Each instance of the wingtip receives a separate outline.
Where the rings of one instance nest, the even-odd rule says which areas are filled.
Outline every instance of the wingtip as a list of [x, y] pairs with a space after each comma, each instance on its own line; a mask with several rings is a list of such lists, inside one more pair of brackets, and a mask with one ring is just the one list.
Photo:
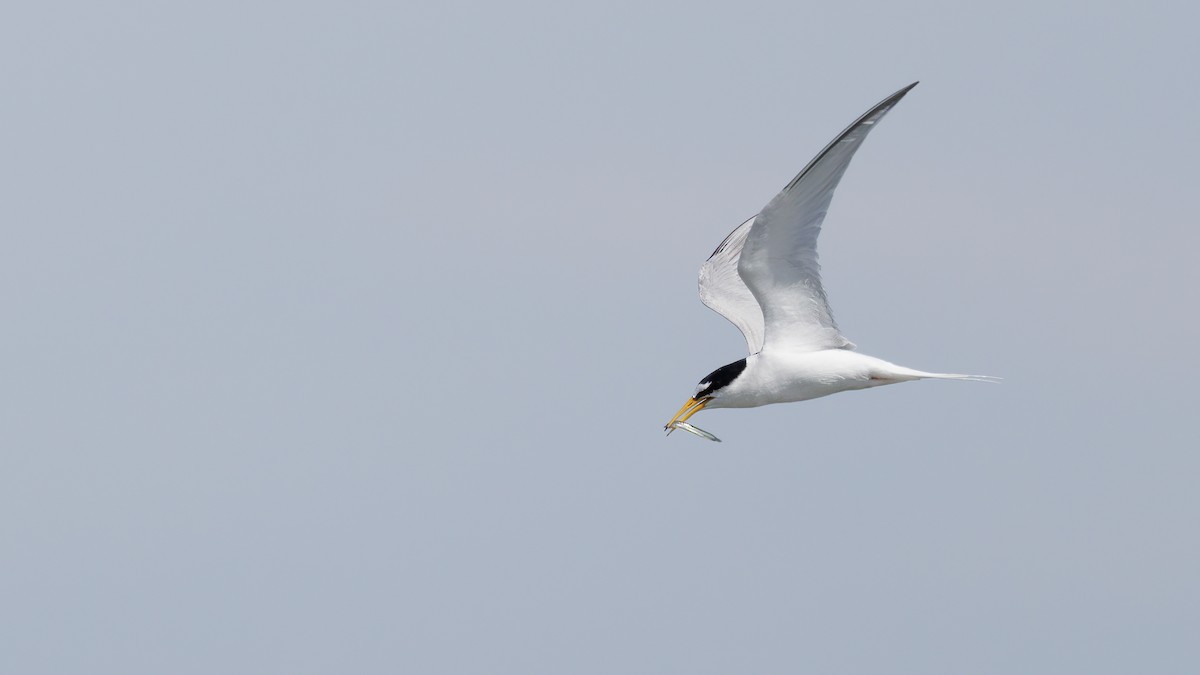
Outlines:
[[876, 111], [880, 108], [890, 108], [896, 104], [907, 95], [907, 93], [917, 86], [920, 82], [916, 81], [898, 90], [883, 100], [873, 109], [864, 116], [865, 117]]

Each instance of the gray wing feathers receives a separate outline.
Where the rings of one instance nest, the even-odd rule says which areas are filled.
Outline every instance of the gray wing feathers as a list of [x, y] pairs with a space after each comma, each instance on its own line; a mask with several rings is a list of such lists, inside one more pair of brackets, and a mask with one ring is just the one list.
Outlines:
[[738, 273], [761, 308], [764, 319], [766, 344], [792, 350], [807, 351], [854, 347], [839, 333], [822, 286], [816, 245], [822, 224], [836, 188], [856, 151], [874, 126], [916, 83], [914, 83], [881, 102], [857, 120], [822, 151], [757, 216], [745, 237], [737, 265]]
[[699, 292], [702, 302], [734, 324], [744, 335], [749, 353], [754, 354], [762, 349], [764, 335], [764, 322], [762, 312], [755, 298], [738, 273], [738, 261], [746, 238], [756, 218], [752, 218], [737, 228], [721, 243], [699, 271]]

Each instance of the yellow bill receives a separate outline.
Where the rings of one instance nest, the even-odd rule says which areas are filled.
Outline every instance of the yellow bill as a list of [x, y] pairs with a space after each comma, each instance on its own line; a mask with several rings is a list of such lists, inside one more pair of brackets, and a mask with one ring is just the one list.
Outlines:
[[699, 399], [692, 397], [686, 402], [669, 422], [663, 428], [669, 431], [674, 424], [685, 422], [693, 415], [703, 409], [711, 399], [710, 397], [704, 397]]

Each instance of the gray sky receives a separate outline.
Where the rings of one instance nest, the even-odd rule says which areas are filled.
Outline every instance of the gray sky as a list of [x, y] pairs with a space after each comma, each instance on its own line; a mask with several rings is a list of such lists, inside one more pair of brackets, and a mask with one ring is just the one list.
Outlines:
[[[0, 250], [0, 672], [41, 673], [1192, 673], [1200, 666], [1199, 438], [1196, 430], [1197, 316], [1197, 11], [1170, 3], [767, 3], [730, 6], [530, 3], [65, 3], [10, 7], [0, 25], [4, 245]], [[919, 369], [1003, 375], [1004, 384], [919, 383], [753, 410], [703, 412], [694, 421], [725, 439], [721, 445], [660, 430], [703, 374], [744, 354], [740, 334], [697, 301], [695, 271], [722, 236], [757, 210], [838, 131], [879, 99], [915, 79], [923, 81], [871, 136], [843, 181], [821, 239], [826, 284], [843, 330], [864, 352]]]

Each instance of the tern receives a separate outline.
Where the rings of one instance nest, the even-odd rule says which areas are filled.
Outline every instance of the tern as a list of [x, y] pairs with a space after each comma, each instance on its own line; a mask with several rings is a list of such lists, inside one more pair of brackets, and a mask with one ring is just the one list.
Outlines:
[[830, 142], [793, 180], [756, 215], [739, 226], [725, 238], [699, 270], [699, 292], [702, 302], [734, 324], [746, 338], [749, 356], [718, 368], [701, 380], [688, 400], [664, 427], [669, 433], [678, 428], [711, 440], [720, 440], [686, 422], [701, 410], [719, 408], [744, 408], [813, 399], [837, 393], [924, 379], [995, 381], [998, 377], [922, 372], [854, 351], [856, 346], [842, 335], [835, 322], [822, 285], [816, 244], [832, 197], [853, 156], [872, 129], [918, 83], [914, 82], [875, 105]]

